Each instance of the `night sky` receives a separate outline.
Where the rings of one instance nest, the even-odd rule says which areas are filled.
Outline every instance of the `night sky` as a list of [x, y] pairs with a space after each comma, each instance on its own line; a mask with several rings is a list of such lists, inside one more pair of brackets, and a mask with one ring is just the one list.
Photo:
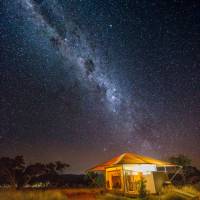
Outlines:
[[200, 2], [183, 0], [55, 0], [1, 0], [0, 5], [0, 147], [0, 156], [7, 156], [24, 155], [28, 162], [40, 161], [45, 162], [59, 160], [69, 163], [71, 167], [67, 172], [79, 173], [98, 163], [124, 152], [135, 152], [160, 159], [166, 159], [170, 156], [182, 153], [190, 157], [195, 165], [200, 166]]

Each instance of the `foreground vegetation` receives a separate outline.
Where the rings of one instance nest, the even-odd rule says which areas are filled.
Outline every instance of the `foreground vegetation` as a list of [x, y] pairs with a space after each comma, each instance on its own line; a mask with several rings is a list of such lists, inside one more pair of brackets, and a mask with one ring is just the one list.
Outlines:
[[[83, 188], [71, 189], [67, 188], [69, 189], [46, 190], [44, 191], [36, 189], [30, 189], [18, 191], [8, 190], [0, 190], [0, 200], [67, 200], [71, 199], [82, 200], [133, 200], [133, 198], [130, 198], [118, 195], [108, 194], [110, 193], [105, 193], [105, 191], [98, 189], [85, 189]], [[192, 186], [174, 187], [172, 186], [168, 188], [166, 188], [158, 195], [151, 195], [147, 194], [144, 198], [134, 198], [134, 200], [200, 200], [200, 185], [196, 185], [198, 186]]]
[[[147, 200], [188, 200], [184, 198], [176, 195], [175, 194], [171, 194], [169, 195], [165, 196], [167, 197], [162, 197], [152, 196], [146, 199]], [[107, 195], [99, 197], [98, 196], [97, 200], [143, 200], [140, 198], [135, 198], [121, 197], [113, 195]]]
[[50, 191], [52, 190], [46, 191], [18, 191], [6, 190], [8, 191], [3, 190], [5, 191], [0, 191], [0, 199], [3, 200], [67, 200], [67, 196], [59, 191]]
[[[69, 189], [61, 189], [43, 190], [31, 189], [33, 190], [28, 189], [19, 191], [7, 190], [9, 189], [0, 190], [0, 200], [67, 200], [72, 199], [72, 200], [76, 199], [85, 200], [133, 200], [133, 198], [131, 198], [104, 193], [104, 191], [100, 189], [92, 189], [76, 188], [72, 189], [68, 188]], [[200, 199], [200, 184], [195, 184], [197, 185], [189, 186], [177, 187], [171, 186], [164, 189], [160, 195], [148, 195], [144, 198], [134, 198], [134, 200], [177, 200]], [[191, 196], [185, 196], [186, 193], [190, 195]]]
[[[200, 198], [200, 185], [191, 186], [187, 185], [189, 186], [184, 186], [180, 188], [175, 187], [173, 186], [163, 189], [162, 193], [159, 195], [148, 195], [144, 198], [134, 198], [134, 200], [180, 200], [197, 199], [199, 200]], [[133, 200], [133, 198], [124, 197], [122, 196], [118, 196], [110, 194], [105, 194], [97, 197], [98, 200]]]

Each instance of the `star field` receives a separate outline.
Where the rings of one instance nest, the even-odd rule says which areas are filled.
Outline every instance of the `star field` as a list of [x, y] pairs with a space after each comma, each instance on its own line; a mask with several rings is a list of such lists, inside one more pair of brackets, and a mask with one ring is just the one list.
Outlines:
[[156, 1], [138, 0], [132, 1], [126, 0], [122, 1], [50, 0], [11, 0], [1, 2], [0, 11], [0, 45], [1, 49], [0, 62], [1, 97], [0, 120], [0, 143], [1, 155], [15, 156], [22, 153], [30, 162], [37, 160], [47, 161], [54, 160], [61, 160], [71, 164], [71, 172], [79, 173], [96, 163], [107, 159], [117, 154], [128, 151], [134, 151], [149, 156], [165, 159], [172, 155], [182, 153], [193, 159], [195, 165], [200, 166], [199, 156], [200, 130], [200, 38], [200, 5], [198, 1]]

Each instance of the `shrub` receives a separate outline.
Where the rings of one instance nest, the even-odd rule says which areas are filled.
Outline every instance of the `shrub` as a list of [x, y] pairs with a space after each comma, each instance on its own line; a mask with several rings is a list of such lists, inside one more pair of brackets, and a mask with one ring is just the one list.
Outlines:
[[142, 176], [141, 179], [139, 182], [139, 198], [143, 199], [147, 197], [146, 182]]

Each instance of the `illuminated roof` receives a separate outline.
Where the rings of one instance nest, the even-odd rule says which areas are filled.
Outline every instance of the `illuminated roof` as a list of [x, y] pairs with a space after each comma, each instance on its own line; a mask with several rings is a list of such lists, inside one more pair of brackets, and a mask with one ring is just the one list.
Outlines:
[[174, 164], [167, 162], [159, 160], [149, 157], [144, 156], [134, 153], [126, 153], [122, 154], [113, 158], [110, 160], [96, 166], [86, 171], [104, 171], [106, 168], [111, 167], [116, 165], [125, 164], [153, 164], [160, 167], [165, 166], [175, 166]]

